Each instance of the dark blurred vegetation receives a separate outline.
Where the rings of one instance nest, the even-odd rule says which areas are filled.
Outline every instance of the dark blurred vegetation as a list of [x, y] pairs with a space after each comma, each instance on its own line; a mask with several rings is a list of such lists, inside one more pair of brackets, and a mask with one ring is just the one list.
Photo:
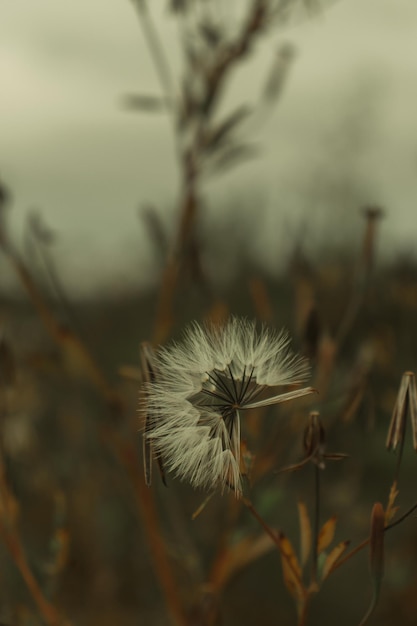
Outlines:
[[[253, 154], [250, 147], [235, 141], [234, 132], [250, 113], [244, 106], [219, 120], [217, 106], [230, 70], [252, 52], [252, 45], [276, 17], [286, 22], [290, 2], [252, 1], [235, 32], [228, 34], [213, 21], [209, 2], [170, 2], [170, 9], [182, 21], [186, 66], [180, 101], [177, 105], [146, 2], [137, 2], [138, 13], [166, 91], [162, 98], [134, 94], [127, 104], [142, 111], [169, 108], [178, 144], [182, 193], [178, 208], [178, 229], [171, 241], [155, 211], [146, 211], [149, 235], [154, 243], [161, 281], [149, 292], [119, 292], [76, 302], [64, 290], [50, 252], [54, 236], [38, 216], [30, 216], [23, 255], [10, 238], [5, 213], [13, 202], [2, 184], [0, 242], [3, 262], [14, 270], [16, 291], [2, 294], [0, 302], [0, 621], [11, 626], [174, 624], [181, 626], [297, 624], [294, 599], [283, 584], [280, 553], [244, 505], [229, 494], [213, 496], [196, 520], [191, 517], [207, 497], [170, 477], [164, 488], [155, 467], [154, 486], [148, 490], [143, 483], [141, 425], [138, 414], [140, 341], [163, 343], [179, 335], [189, 319], [223, 321], [228, 314], [243, 315], [291, 332], [295, 348], [312, 360], [312, 381], [320, 396], [283, 406], [253, 411], [244, 418], [243, 447], [250, 470], [250, 496], [257, 513], [273, 528], [282, 529], [298, 553], [299, 537], [297, 502], [304, 502], [312, 520], [316, 506], [314, 462], [290, 474], [276, 471], [303, 459], [302, 437], [311, 411], [318, 411], [326, 432], [327, 453], [347, 453], [348, 459], [329, 461], [321, 472], [320, 524], [337, 514], [334, 545], [351, 538], [353, 546], [369, 536], [371, 510], [376, 501], [386, 506], [399, 455], [387, 454], [385, 442], [403, 371], [416, 370], [417, 261], [412, 257], [376, 264], [381, 209], [349, 204], [358, 238], [342, 250], [330, 245], [313, 255], [295, 238], [289, 261], [274, 275], [267, 274], [233, 241], [239, 229], [217, 234], [209, 247], [198, 222], [204, 209], [201, 181]], [[414, 625], [417, 608], [415, 596], [417, 534], [412, 518], [385, 533], [385, 575], [379, 605], [368, 623]], [[372, 596], [367, 547], [332, 574], [311, 602], [309, 624], [359, 624]], [[408, 425], [399, 476], [399, 516], [415, 503], [413, 472], [417, 466]], [[292, 53], [287, 44], [280, 51], [263, 98], [277, 98]], [[214, 278], [207, 269], [204, 247], [227, 276], [229, 263], [239, 268], [230, 281]], [[276, 249], [288, 234], [276, 232]], [[317, 3], [295, 3], [313, 11]]]

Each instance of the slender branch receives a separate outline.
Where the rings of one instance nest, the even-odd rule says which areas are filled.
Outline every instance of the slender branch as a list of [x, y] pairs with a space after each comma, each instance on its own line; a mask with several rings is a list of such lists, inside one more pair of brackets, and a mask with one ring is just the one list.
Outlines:
[[364, 540], [354, 548], [346, 555], [342, 558], [337, 561], [331, 569], [332, 572], [339, 568], [342, 565], [346, 562], [352, 557], [358, 553], [370, 543], [370, 538], [368, 538]]
[[257, 511], [251, 502], [247, 498], [242, 498], [243, 503], [276, 545], [280, 554], [284, 557], [289, 568], [291, 569], [292, 573], [297, 580], [300, 580], [300, 575], [294, 567], [292, 560], [288, 558], [288, 555], [283, 551], [282, 544], [282, 534], [280, 530], [276, 531], [269, 526]]
[[167, 105], [173, 113], [174, 111], [176, 91], [170, 68], [157, 32], [148, 9], [146, 0], [132, 0], [139, 16], [143, 34], [152, 57], [162, 89], [165, 93]]
[[251, 502], [247, 498], [242, 498], [243, 503], [258, 522], [264, 530], [270, 537], [277, 547], [281, 553], [281, 546], [279, 536], [279, 532], [277, 532], [270, 527], [256, 510]]
[[400, 524], [416, 510], [417, 510], [417, 503], [415, 503], [415, 504], [396, 520], [392, 522], [385, 527], [385, 530], [389, 530]]

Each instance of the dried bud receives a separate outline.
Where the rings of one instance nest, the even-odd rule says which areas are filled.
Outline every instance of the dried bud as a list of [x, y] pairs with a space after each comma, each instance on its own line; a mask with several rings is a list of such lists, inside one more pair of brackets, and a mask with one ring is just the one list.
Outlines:
[[304, 457], [299, 463], [285, 467], [278, 472], [284, 472], [295, 471], [300, 469], [309, 462], [311, 462], [321, 469], [325, 469], [325, 460], [337, 461], [346, 458], [348, 455], [341, 453], [326, 452], [325, 445], [325, 431], [320, 419], [318, 412], [314, 411], [310, 413], [308, 423], [304, 431], [303, 439]]

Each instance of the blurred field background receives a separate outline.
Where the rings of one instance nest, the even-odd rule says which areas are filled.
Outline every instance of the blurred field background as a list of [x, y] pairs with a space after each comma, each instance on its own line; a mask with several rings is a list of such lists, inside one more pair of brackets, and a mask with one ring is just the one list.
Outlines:
[[[0, 336], [0, 622], [12, 626], [177, 624], [181, 626], [298, 624], [293, 599], [283, 583], [280, 555], [245, 507], [228, 494], [213, 497], [195, 521], [190, 518], [206, 497], [169, 476], [167, 489], [155, 470], [153, 488], [145, 488], [142, 469], [142, 441], [138, 411], [140, 342], [164, 343], [177, 337], [190, 319], [222, 321], [231, 313], [291, 331], [295, 348], [310, 358], [318, 398], [247, 415], [244, 441], [253, 456], [251, 499], [270, 526], [281, 529], [299, 551], [298, 502], [303, 501], [313, 516], [314, 471], [309, 465], [290, 475], [275, 471], [303, 459], [302, 436], [311, 410], [320, 411], [329, 451], [349, 454], [346, 460], [328, 463], [322, 478], [320, 523], [337, 514], [335, 543], [351, 538], [353, 546], [368, 535], [372, 505], [379, 500], [385, 507], [398, 460], [384, 446], [403, 371], [416, 371], [417, 266], [414, 249], [416, 230], [414, 200], [416, 149], [409, 122], [416, 98], [409, 81], [416, 69], [407, 28], [417, 16], [408, 2], [310, 2], [186, 0], [126, 3], [121, 14], [96, 2], [71, 5], [64, 17], [45, 0], [28, 9], [4, 7], [3, 73], [0, 217], [1, 267]], [[385, 575], [379, 604], [369, 624], [416, 624], [417, 536], [413, 517], [386, 534]], [[308, 624], [359, 624], [373, 595], [366, 549], [331, 575], [311, 604]], [[416, 460], [408, 425], [399, 480], [400, 515], [414, 503]]]

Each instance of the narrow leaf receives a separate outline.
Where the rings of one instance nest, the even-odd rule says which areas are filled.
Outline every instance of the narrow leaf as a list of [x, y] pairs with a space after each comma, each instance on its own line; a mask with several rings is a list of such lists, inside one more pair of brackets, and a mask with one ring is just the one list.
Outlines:
[[319, 554], [325, 550], [333, 540], [337, 521], [337, 517], [333, 515], [330, 519], [325, 522], [320, 531], [318, 538], [317, 553]]
[[401, 448], [405, 432], [405, 426], [407, 410], [408, 388], [410, 379], [407, 372], [405, 373], [402, 378], [396, 401], [394, 406], [386, 442], [386, 446], [388, 450], [395, 450], [400, 445]]
[[306, 592], [301, 579], [301, 568], [298, 560], [291, 543], [285, 535], [282, 532], [279, 537], [280, 548], [284, 583], [292, 597], [299, 602], [304, 600]]
[[385, 513], [382, 504], [378, 502], [373, 507], [371, 518], [370, 554], [370, 564], [371, 574], [374, 581], [375, 592], [378, 597], [384, 571], [384, 540], [385, 518]]
[[397, 485], [397, 481], [394, 481], [390, 489], [387, 506], [385, 512], [385, 524], [389, 524], [397, 512], [399, 508], [398, 506], [394, 506], [397, 497], [399, 492]]
[[350, 540], [345, 540], [336, 545], [330, 552], [327, 556], [322, 568], [321, 575], [321, 581], [323, 582], [329, 575], [340, 558], [346, 550], [350, 544]]
[[216, 153], [216, 155], [213, 159], [209, 167], [210, 174], [221, 174], [226, 173], [228, 169], [236, 165], [236, 164], [255, 157], [259, 155], [259, 149], [254, 145], [239, 144], [237, 145], [230, 145], [224, 148], [220, 154]]
[[300, 527], [300, 556], [301, 566], [304, 567], [307, 561], [311, 550], [312, 540], [312, 532], [311, 525], [307, 509], [303, 502], [298, 502], [299, 521]]
[[129, 94], [124, 97], [123, 102], [124, 108], [131, 110], [147, 112], [165, 112], [169, 107], [169, 101], [165, 98], [148, 94]]
[[213, 496], [215, 494], [211, 493], [205, 498], [205, 499], [193, 513], [191, 517], [193, 521], [200, 515]]
[[229, 115], [213, 129], [207, 139], [206, 147], [212, 149], [224, 144], [224, 142], [242, 121], [244, 121], [252, 112], [250, 108], [245, 105], [242, 105]]
[[410, 376], [409, 395], [409, 408], [411, 424], [412, 425], [413, 441], [414, 450], [417, 451], [417, 389], [415, 377], [411, 372], [409, 372]]

